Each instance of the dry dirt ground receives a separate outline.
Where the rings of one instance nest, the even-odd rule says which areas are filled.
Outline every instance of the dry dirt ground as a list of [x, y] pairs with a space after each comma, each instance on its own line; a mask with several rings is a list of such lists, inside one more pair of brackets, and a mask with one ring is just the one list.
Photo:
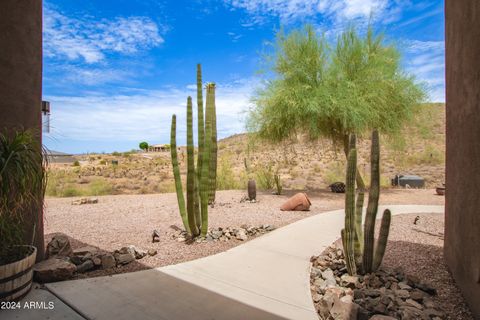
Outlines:
[[[124, 266], [108, 270], [98, 270], [79, 275], [79, 277], [91, 277], [110, 274], [129, 272], [183, 262], [218, 253], [241, 244], [243, 242], [234, 239], [227, 241], [187, 244], [171, 238], [176, 232], [172, 225], [181, 228], [182, 224], [178, 211], [176, 196], [173, 192], [168, 194], [100, 196], [97, 204], [71, 205], [73, 198], [46, 198], [45, 225], [46, 242], [50, 241], [55, 233], [64, 233], [70, 237], [74, 248], [89, 245], [108, 251], [112, 251], [128, 245], [133, 245], [141, 249], [157, 249], [159, 254], [152, 257], [148, 256]], [[279, 208], [292, 192], [279, 196], [264, 193], [257, 195], [258, 203], [239, 202], [246, 194], [241, 191], [218, 191], [216, 206], [209, 210], [209, 227], [239, 227], [243, 225], [254, 226], [269, 224], [280, 227], [309, 216], [330, 210], [344, 208], [344, 195], [324, 191], [308, 192], [312, 202], [311, 210], [304, 212], [281, 212]], [[435, 191], [430, 189], [412, 190], [389, 189], [382, 192], [380, 204], [425, 204], [440, 205], [444, 204], [444, 197], [435, 195]], [[160, 242], [152, 243], [151, 233], [155, 229], [161, 233]]]

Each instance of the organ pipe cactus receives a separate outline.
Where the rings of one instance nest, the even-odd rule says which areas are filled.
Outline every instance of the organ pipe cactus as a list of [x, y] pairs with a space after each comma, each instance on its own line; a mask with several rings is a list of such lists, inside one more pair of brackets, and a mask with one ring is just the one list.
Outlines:
[[386, 247], [388, 238], [391, 219], [391, 213], [388, 209], [384, 211], [377, 243], [374, 243], [374, 235], [380, 190], [380, 174], [379, 161], [380, 157], [379, 136], [378, 131], [374, 130], [372, 134], [371, 161], [371, 179], [369, 195], [364, 227], [362, 231], [362, 216], [364, 197], [363, 188], [360, 188], [359, 196], [356, 196], [355, 187], [355, 182], [357, 174], [357, 156], [355, 136], [351, 135], [349, 146], [346, 181], [345, 216], [345, 227], [341, 233], [344, 248], [347, 271], [351, 276], [360, 273], [364, 274], [376, 271], [382, 262]]
[[207, 94], [205, 116], [205, 123], [203, 120], [203, 101], [201, 83], [201, 66], [197, 65], [197, 86], [201, 89], [197, 90], [198, 120], [198, 133], [199, 139], [198, 143], [199, 149], [198, 148], [197, 168], [195, 168], [193, 127], [193, 111], [191, 96], [187, 100], [187, 199], [187, 206], [185, 203], [178, 161], [176, 142], [176, 116], [172, 115], [171, 140], [171, 154], [178, 204], [180, 213], [185, 229], [191, 237], [195, 237], [199, 235], [205, 236], [208, 230], [208, 210], [209, 198], [212, 187], [212, 179], [217, 179], [211, 175], [211, 169], [212, 155], [216, 155], [216, 149], [212, 152], [214, 140], [216, 145], [216, 134], [213, 133], [213, 123], [216, 122], [215, 109], [215, 84], [211, 83], [206, 86]]
[[210, 115], [211, 129], [211, 151], [210, 162], [209, 181], [210, 185], [209, 192], [209, 204], [213, 204], [215, 202], [216, 188], [217, 180], [216, 182], [217, 172], [217, 153], [218, 149], [217, 142], [217, 133], [216, 116], [215, 93], [215, 84], [211, 83], [207, 85], [207, 100], [208, 98], [208, 90], [211, 90], [213, 93], [209, 102], [211, 102], [205, 107], [210, 109], [206, 112]]

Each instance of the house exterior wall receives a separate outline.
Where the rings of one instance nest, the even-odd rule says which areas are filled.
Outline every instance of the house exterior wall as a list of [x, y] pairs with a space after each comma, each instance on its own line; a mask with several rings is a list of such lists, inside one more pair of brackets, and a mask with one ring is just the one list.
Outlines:
[[[33, 129], [41, 143], [41, 107], [42, 85], [42, 0], [0, 0], [0, 6], [0, 131], [6, 130], [10, 132], [20, 129]], [[37, 228], [35, 245], [38, 249], [38, 257], [42, 259], [44, 250], [43, 237], [43, 214], [39, 213], [37, 221], [26, 221], [26, 230], [31, 234], [34, 222]]]
[[445, 228], [445, 258], [456, 281], [476, 318], [480, 318], [480, 153], [480, 0], [445, 0], [446, 26], [446, 116], [447, 120], [446, 131], [446, 205]]

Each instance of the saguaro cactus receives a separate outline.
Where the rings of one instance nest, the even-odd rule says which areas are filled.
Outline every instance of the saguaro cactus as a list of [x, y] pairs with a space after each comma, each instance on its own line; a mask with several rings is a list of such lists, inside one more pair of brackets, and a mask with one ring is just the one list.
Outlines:
[[345, 253], [347, 270], [349, 274], [353, 275], [358, 272], [363, 274], [376, 271], [380, 265], [384, 255], [388, 239], [391, 217], [391, 213], [388, 209], [384, 211], [378, 241], [374, 247], [374, 233], [380, 190], [380, 174], [379, 161], [380, 157], [379, 136], [378, 131], [374, 130], [372, 134], [371, 161], [371, 179], [368, 203], [364, 229], [362, 231], [362, 213], [364, 196], [362, 187], [357, 198], [355, 194], [355, 182], [357, 174], [356, 170], [357, 166], [355, 138], [353, 134], [350, 140], [349, 153], [347, 167], [345, 212], [345, 227], [341, 233]]

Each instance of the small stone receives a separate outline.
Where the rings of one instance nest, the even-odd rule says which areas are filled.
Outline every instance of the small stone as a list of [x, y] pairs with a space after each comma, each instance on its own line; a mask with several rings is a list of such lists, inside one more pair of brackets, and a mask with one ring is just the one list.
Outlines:
[[319, 302], [322, 298], [323, 296], [317, 293], [314, 293], [312, 296], [313, 301], [315, 302]]
[[341, 277], [342, 285], [348, 288], [354, 289], [357, 285], [359, 282], [358, 277], [354, 276], [351, 276], [347, 274]]
[[136, 249], [135, 248], [134, 253], [136, 259], [141, 259], [147, 255], [147, 251], [145, 250], [140, 249]]
[[135, 255], [131, 253], [117, 253], [113, 256], [115, 256], [116, 263], [122, 265], [127, 264], [135, 260]]
[[177, 242], [185, 242], [186, 240], [187, 239], [183, 237], [179, 237], [175, 240], [177, 240]]
[[330, 315], [335, 319], [355, 320], [357, 319], [358, 305], [354, 303], [350, 302], [345, 302], [339, 299], [336, 299], [330, 311]]
[[82, 256], [78, 256], [74, 255], [70, 257], [70, 260], [73, 264], [78, 265], [82, 264], [84, 260], [81, 258], [83, 258]]
[[63, 257], [72, 255], [73, 252], [68, 236], [67, 236], [63, 234], [56, 234], [52, 239], [47, 245], [46, 253], [46, 257], [63, 256]]
[[410, 293], [411, 300], [412, 299], [416, 301], [421, 302], [423, 299], [425, 295], [425, 293], [420, 290], [417, 289]]
[[398, 285], [401, 290], [410, 290], [413, 288], [411, 287], [405, 282], [399, 282]]
[[412, 299], [408, 299], [405, 301], [407, 305], [414, 307], [418, 309], [423, 309], [422, 305]]
[[94, 268], [94, 262], [91, 260], [85, 260], [81, 265], [77, 266], [77, 272], [82, 273]]
[[103, 269], [107, 269], [112, 268], [116, 266], [116, 262], [115, 258], [112, 254], [108, 253], [106, 254], [101, 256], [101, 264]]
[[212, 238], [215, 239], [219, 239], [223, 234], [223, 232], [218, 230], [214, 230], [213, 232], [212, 230]]
[[246, 241], [248, 238], [247, 233], [246, 235], [246, 230], [242, 228], [241, 228], [237, 231], [236, 238], [237, 239], [242, 241]]
[[73, 254], [83, 256], [89, 253], [93, 254], [99, 251], [98, 250], [96, 247], [90, 246], [85, 246], [73, 250]]
[[157, 255], [158, 251], [155, 249], [149, 249], [147, 252], [147, 253], [149, 256], [153, 256]]
[[437, 317], [442, 318], [444, 315], [444, 313], [436, 309], [432, 308], [428, 308], [423, 311], [424, 314], [429, 316], [430, 317]]
[[395, 293], [398, 297], [403, 298], [403, 299], [410, 298], [410, 293], [406, 290], [396, 290]]
[[384, 315], [377, 315], [379, 314], [375, 315], [369, 318], [369, 320], [397, 320], [396, 318]]
[[373, 298], [379, 297], [381, 294], [382, 293], [378, 290], [372, 289], [366, 289], [368, 290], [364, 290], [365, 295]]
[[101, 258], [97, 256], [95, 256], [91, 261], [93, 262], [95, 266], [100, 266], [101, 264]]

